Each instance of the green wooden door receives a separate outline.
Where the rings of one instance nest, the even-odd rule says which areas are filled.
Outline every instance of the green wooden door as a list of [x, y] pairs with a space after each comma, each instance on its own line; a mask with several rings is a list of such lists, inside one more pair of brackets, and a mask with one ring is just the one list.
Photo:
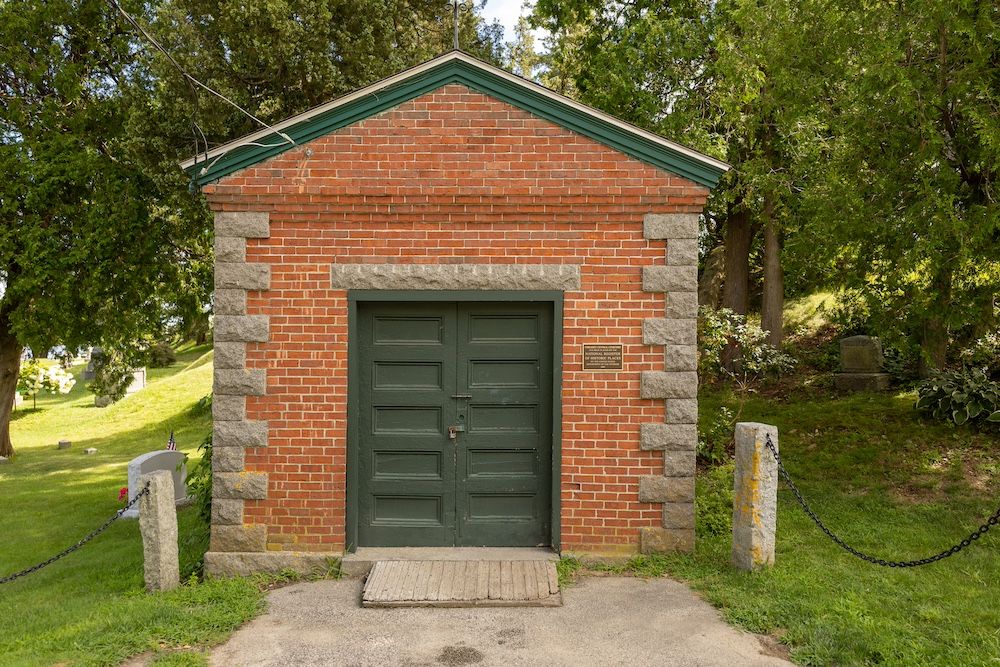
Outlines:
[[377, 303], [358, 304], [360, 414], [356, 420], [359, 430], [358, 542], [363, 546], [531, 546], [550, 543], [552, 396], [552, 310], [549, 303]]

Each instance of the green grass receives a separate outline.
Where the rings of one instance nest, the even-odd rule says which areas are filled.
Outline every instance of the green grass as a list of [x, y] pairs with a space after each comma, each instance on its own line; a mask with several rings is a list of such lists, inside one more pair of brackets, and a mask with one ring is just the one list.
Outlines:
[[[649, 576], [669, 574], [690, 583], [723, 612], [727, 620], [752, 632], [773, 634], [791, 648], [794, 661], [806, 665], [1000, 665], [1000, 530], [996, 529], [964, 552], [929, 566], [904, 570], [880, 568], [858, 560], [829, 541], [798, 508], [789, 490], [780, 489], [776, 567], [760, 573], [740, 573], [729, 567], [731, 535], [700, 535], [694, 556], [639, 557], [623, 566], [604, 566], [605, 570]], [[1000, 441], [994, 437], [918, 419], [912, 409], [913, 395], [865, 394], [841, 397], [800, 389], [801, 395], [749, 399], [740, 420], [772, 423], [780, 428], [780, 446], [786, 466], [819, 515], [852, 545], [888, 559], [910, 559], [931, 554], [960, 541], [1000, 505]], [[704, 423], [723, 403], [736, 403], [728, 393], [708, 390], [701, 395], [701, 418]], [[707, 496], [706, 474], [699, 481], [699, 497]], [[731, 477], [722, 481], [731, 488]]]
[[[211, 429], [209, 412], [191, 409], [211, 388], [212, 369], [210, 347], [184, 350], [170, 368], [148, 370], [147, 388], [107, 408], [97, 409], [81, 378], [83, 366], [72, 369], [79, 382], [66, 396], [39, 395], [37, 410], [19, 409], [11, 426], [17, 456], [13, 463], [0, 467], [3, 511], [0, 515], [0, 576], [25, 568], [67, 547], [119, 509], [118, 490], [127, 483], [127, 461], [142, 453], [164, 447], [172, 429], [180, 449], [197, 459], [197, 446]], [[142, 551], [137, 521], [120, 521], [84, 548], [32, 575], [0, 587], [0, 665], [115, 665], [129, 656], [149, 651], [158, 652], [157, 665], [205, 664], [199, 648], [219, 642], [263, 608], [260, 579], [191, 582], [170, 593], [150, 595], [143, 590]], [[182, 566], [199, 559], [204, 549], [204, 531], [192, 508], [179, 512]], [[62, 438], [72, 440], [72, 449], [59, 451], [55, 444]], [[97, 447], [97, 455], [84, 456], [84, 448]]]

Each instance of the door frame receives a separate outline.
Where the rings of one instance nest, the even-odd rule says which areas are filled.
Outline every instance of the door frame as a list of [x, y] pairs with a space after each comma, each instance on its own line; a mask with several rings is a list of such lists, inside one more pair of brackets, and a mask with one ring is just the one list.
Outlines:
[[359, 302], [530, 302], [551, 304], [553, 309], [552, 344], [553, 348], [552, 417], [551, 449], [552, 453], [550, 543], [553, 550], [560, 553], [561, 519], [561, 445], [562, 423], [561, 387], [562, 382], [563, 291], [457, 290], [348, 290], [348, 371], [347, 446], [345, 500], [345, 552], [353, 553], [358, 548], [359, 520], [358, 506], [360, 487], [356, 464], [360, 456], [360, 436], [357, 419], [361, 398], [357, 380], [359, 376], [358, 307]]

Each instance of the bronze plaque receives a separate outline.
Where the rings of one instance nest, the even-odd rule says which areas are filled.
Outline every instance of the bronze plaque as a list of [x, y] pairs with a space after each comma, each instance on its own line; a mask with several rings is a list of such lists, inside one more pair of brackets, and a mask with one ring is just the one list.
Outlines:
[[583, 345], [583, 366], [584, 370], [622, 370], [623, 366], [623, 349], [622, 345]]

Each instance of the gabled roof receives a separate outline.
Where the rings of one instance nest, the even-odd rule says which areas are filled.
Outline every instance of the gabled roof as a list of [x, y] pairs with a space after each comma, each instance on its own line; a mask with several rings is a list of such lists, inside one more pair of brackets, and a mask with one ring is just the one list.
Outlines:
[[535, 83], [502, 70], [459, 51], [453, 51], [313, 109], [184, 161], [181, 165], [198, 185], [203, 185], [296, 147], [284, 137], [289, 137], [298, 145], [369, 117], [448, 84], [457, 83], [507, 103], [592, 139], [644, 162], [708, 187], [714, 187], [729, 165], [570, 99]]

